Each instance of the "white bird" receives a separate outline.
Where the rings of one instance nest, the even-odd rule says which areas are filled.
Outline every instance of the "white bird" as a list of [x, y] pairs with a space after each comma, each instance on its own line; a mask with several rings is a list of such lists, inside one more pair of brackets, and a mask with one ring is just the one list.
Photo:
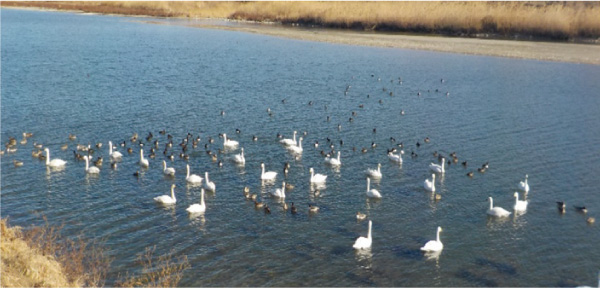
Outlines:
[[272, 194], [275, 198], [276, 197], [284, 199], [286, 197], [285, 192], [285, 185], [286, 185], [285, 181], [284, 181], [281, 189], [278, 188], [272, 192]]
[[203, 188], [206, 190], [214, 192], [216, 188], [215, 183], [210, 181], [209, 178], [208, 172], [205, 172], [205, 180], [203, 184]]
[[518, 192], [513, 193], [516, 200], [515, 201], [514, 209], [515, 211], [519, 211], [521, 212], [526, 211], [528, 203], [528, 201], [524, 200], [519, 200], [519, 196]]
[[487, 214], [496, 217], [506, 217], [510, 215], [512, 213], [500, 207], [494, 207], [493, 205], [493, 201], [492, 197], [489, 197], [490, 205], [490, 207], [488, 211], [487, 210]]
[[172, 167], [167, 167], [166, 161], [164, 159], [163, 161], [163, 173], [166, 175], [171, 176], [175, 176], [175, 169]]
[[155, 201], [159, 203], [166, 204], [175, 204], [176, 202], [175, 194], [174, 192], [174, 188], [177, 186], [174, 184], [172, 184], [171, 189], [171, 196], [165, 195], [159, 196], [154, 198]]
[[238, 164], [245, 165], [244, 148], [241, 148], [241, 153], [239, 154], [234, 155], [233, 161], [237, 163]]
[[234, 140], [228, 139], [227, 138], [226, 134], [223, 134], [223, 138], [224, 140], [223, 144], [224, 148], [234, 148], [238, 146], [239, 144], [239, 142]]
[[378, 168], [376, 169], [370, 169], [372, 168], [367, 169], [366, 174], [371, 178], [376, 179], [380, 179], [382, 178], [382, 174], [380, 170], [381, 169], [381, 165], [382, 164], [378, 163]]
[[333, 166], [341, 166], [340, 150], [339, 152], [338, 150], [337, 154], [337, 158], [327, 157], [324, 159], [325, 163], [330, 165]]
[[311, 167], [309, 170], [311, 175], [310, 179], [310, 183], [325, 183], [326, 181], [327, 175], [319, 174], [314, 174], [314, 169]]
[[374, 189], [370, 189], [370, 178], [367, 177], [367, 189], [366, 193], [367, 197], [372, 198], [382, 198], [382, 196], [378, 190]]
[[139, 163], [141, 166], [146, 168], [149, 167], [149, 162], [148, 160], [144, 158], [143, 151], [143, 149], [140, 149], [140, 158]]
[[440, 232], [442, 232], [442, 228], [438, 226], [437, 230], [436, 239], [437, 240], [431, 240], [427, 242], [424, 246], [419, 249], [426, 252], [438, 252], [442, 250], [443, 248], [443, 244], [440, 240]]
[[56, 158], [51, 161], [50, 160], [50, 152], [48, 148], [43, 149], [46, 153], [46, 165], [52, 167], [60, 167], [65, 166], [67, 162], [61, 159]]
[[442, 158], [442, 165], [434, 164], [435, 163], [430, 163], [429, 168], [431, 170], [434, 172], [439, 173], [445, 173], [445, 158]]
[[201, 199], [200, 204], [193, 204], [189, 206], [186, 210], [187, 212], [191, 214], [198, 213], [203, 213], [206, 211], [206, 207], [204, 199], [204, 195], [205, 193], [204, 189], [201, 189]]
[[519, 184], [519, 190], [526, 192], [526, 193], [529, 192], [528, 177], [528, 176], [526, 173], [525, 181], [521, 181]]
[[302, 143], [303, 138], [301, 136], [298, 141], [297, 145], [287, 146], [289, 147], [286, 147], [294, 153], [299, 154], [303, 152]]
[[393, 154], [393, 152], [389, 152], [388, 154], [388, 158], [392, 161], [397, 163], [402, 164], [403, 161], [401, 155], [404, 154], [403, 150], [401, 150], [399, 154]]
[[277, 172], [271, 171], [265, 172], [265, 164], [263, 163], [261, 163], [262, 171], [261, 176], [261, 180], [273, 180], [276, 178], [277, 174]]
[[280, 143], [286, 145], [284, 146], [288, 146], [297, 145], [296, 137], [297, 131], [294, 131], [293, 134], [293, 139], [288, 139], [290, 138], [283, 139], [279, 141]]
[[432, 174], [432, 179], [425, 179], [424, 182], [424, 186], [425, 190], [432, 192], [435, 192], [435, 174]]
[[188, 163], [186, 166], [187, 173], [186, 176], [186, 181], [189, 183], [194, 184], [198, 184], [202, 183], [203, 178], [195, 174], [191, 174], [190, 176], [190, 168]]
[[84, 157], [86, 162], [85, 171], [90, 174], [99, 174], [100, 172], [99, 168], [95, 166], [89, 167], [89, 161], [88, 157]]
[[357, 238], [353, 246], [354, 249], [367, 249], [371, 247], [372, 241], [371, 233], [372, 227], [372, 222], [370, 219], [368, 227], [368, 233], [367, 237], [362, 237]]
[[111, 141], [109, 141], [109, 154], [112, 160], [114, 161], [118, 161], [122, 159], [122, 153], [121, 153], [118, 151], [113, 151], [113, 146]]

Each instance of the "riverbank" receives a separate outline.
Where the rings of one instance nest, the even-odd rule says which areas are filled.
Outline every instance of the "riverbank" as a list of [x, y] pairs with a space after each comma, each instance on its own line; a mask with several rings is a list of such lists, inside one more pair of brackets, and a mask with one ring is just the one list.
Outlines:
[[[493, 39], [497, 34], [476, 33], [480, 38], [427, 34], [404, 34], [388, 31], [383, 33], [383, 28], [363, 29], [364, 21], [353, 29], [322, 28], [325, 27], [348, 27], [343, 25], [333, 25], [331, 21], [320, 20], [319, 26], [301, 16], [310, 12], [324, 19], [336, 10], [349, 14], [339, 6], [317, 6], [329, 4], [318, 2], [308, 6], [293, 6], [303, 2], [150, 2], [4, 2], [1, 7], [24, 7], [38, 9], [50, 9], [118, 15], [185, 18], [191, 20], [176, 23], [206, 29], [223, 29], [310, 41], [314, 41], [353, 45], [434, 51], [441, 52], [516, 58], [600, 65], [600, 45], [572, 43], [561, 41], [533, 41]], [[600, 3], [540, 6], [530, 5], [525, 2], [511, 6], [491, 5], [474, 2], [460, 3], [433, 2], [420, 8], [435, 12], [436, 6], [431, 3], [446, 3], [448, 9], [454, 9], [454, 16], [461, 7], [466, 11], [487, 10], [488, 15], [500, 15], [498, 11], [509, 8], [513, 9], [526, 7], [530, 10], [545, 14], [560, 15], [559, 19], [563, 19], [576, 11], [581, 15], [579, 22], [588, 24], [572, 35], [594, 35], [596, 26], [600, 31], [600, 20], [588, 19], [587, 15], [591, 12], [600, 12]], [[194, 21], [195, 17], [226, 19], [223, 21], [244, 21], [255, 20], [261, 23], [272, 23], [261, 25], [219, 25], [217, 20], [210, 23]], [[386, 15], [381, 9], [394, 7], [361, 2], [348, 2], [349, 5], [361, 5], [362, 9], [352, 6], [355, 11], [373, 11]], [[419, 15], [420, 11], [415, 4], [399, 2], [411, 8], [412, 13]], [[173, 22], [149, 21], [147, 23], [173, 24]], [[482, 27], [472, 24], [478, 27], [470, 30], [476, 32]], [[448, 34], [457, 34], [460, 29]], [[522, 40], [532, 37], [521, 36]], [[388, 27], [382, 24], [374, 27]], [[522, 16], [530, 12], [520, 12]], [[496, 33], [500, 24], [496, 23]], [[587, 43], [595, 43], [588, 38]], [[303, 11], [304, 14], [290, 11]], [[552, 12], [550, 7], [557, 11]], [[286, 6], [288, 10], [282, 11]]]

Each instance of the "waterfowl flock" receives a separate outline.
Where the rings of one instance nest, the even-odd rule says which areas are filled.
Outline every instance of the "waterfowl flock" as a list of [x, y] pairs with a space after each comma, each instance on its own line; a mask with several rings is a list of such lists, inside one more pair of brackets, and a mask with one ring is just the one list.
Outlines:
[[[204, 178], [191, 172], [190, 164], [194, 164], [198, 155], [207, 155], [220, 166], [228, 165], [220, 160], [230, 153], [240, 152], [228, 158], [238, 166], [248, 166], [248, 174], [263, 183], [272, 183], [281, 181], [281, 186], [268, 191], [267, 196], [253, 194], [250, 186], [244, 186], [243, 197], [266, 215], [280, 213], [321, 215], [323, 211], [314, 203], [298, 204], [285, 202], [294, 186], [286, 181], [290, 173], [296, 173], [286, 161], [283, 165], [283, 177], [277, 172], [267, 170], [263, 155], [252, 154], [252, 145], [259, 145], [258, 136], [253, 135], [243, 142], [242, 128], [235, 128], [235, 140], [223, 133], [219, 135], [222, 139], [222, 147], [217, 148], [214, 144], [216, 137], [210, 136], [205, 137], [189, 132], [178, 143], [175, 136], [162, 129], [156, 137], [150, 131], [146, 137], [140, 138], [137, 133], [133, 133], [128, 142], [124, 140], [115, 146], [112, 141], [105, 141], [109, 148], [102, 148], [101, 142], [92, 145], [70, 143], [59, 146], [62, 151], [70, 147], [75, 147], [73, 160], [66, 161], [58, 158], [51, 158], [51, 149], [35, 142], [33, 156], [44, 160], [48, 168], [63, 168], [76, 165], [81, 160], [85, 161], [85, 173], [101, 176], [103, 172], [101, 166], [104, 158], [98, 158], [91, 167], [93, 153], [103, 150], [107, 150], [112, 169], [119, 170], [117, 164], [127, 158], [137, 158], [135, 152], [139, 151], [138, 167], [131, 171], [135, 177], [140, 177], [142, 172], [162, 165], [162, 172], [166, 178], [179, 178], [182, 173], [166, 161], [186, 161], [185, 181], [188, 185], [201, 187], [200, 202], [189, 206], [186, 211], [191, 214], [201, 214], [210, 211], [210, 200], [206, 204], [205, 193], [216, 193], [216, 186], [225, 187], [229, 183], [216, 183], [210, 180], [208, 171], [204, 171]], [[292, 130], [291, 138], [286, 138], [278, 132], [271, 140], [260, 140], [278, 143], [298, 161], [302, 160], [302, 154], [311, 153], [322, 156], [322, 163], [307, 163], [310, 177], [305, 178], [305, 182], [316, 188], [311, 190], [314, 196], [319, 196], [321, 187], [327, 183], [328, 177], [325, 167], [332, 169], [343, 169], [348, 164], [342, 164], [341, 147], [345, 145], [355, 145], [344, 154], [344, 161], [355, 155], [350, 152], [363, 153], [379, 153], [378, 161], [387, 156], [390, 163], [377, 163], [377, 169], [364, 165], [361, 169], [360, 182], [366, 180], [366, 191], [360, 188], [360, 196], [375, 201], [384, 201], [380, 191], [371, 187], [371, 181], [377, 183], [394, 176], [390, 175], [383, 177], [382, 164], [402, 168], [404, 149], [404, 143], [412, 143], [408, 149], [416, 149], [425, 145], [434, 145], [435, 139], [430, 138], [406, 139], [412, 142], [397, 142], [395, 136], [389, 137], [392, 147], [384, 153], [377, 152], [386, 144], [372, 141], [360, 149], [349, 139], [344, 140], [331, 138], [314, 140], [312, 147], [302, 148], [302, 142], [310, 132], [303, 132], [299, 138], [297, 130]], [[441, 193], [436, 193], [436, 180], [439, 184], [439, 178], [450, 178], [456, 176], [444, 175], [460, 161], [455, 151], [443, 156], [441, 152], [436, 151], [433, 155], [436, 162], [424, 163], [420, 167], [423, 173], [432, 173], [430, 178], [425, 179], [421, 188], [420, 181], [414, 184], [420, 189], [433, 193], [431, 197], [438, 201], [442, 199]], [[519, 192], [514, 192], [515, 203], [512, 212], [495, 205], [493, 198], [487, 195], [489, 204], [489, 208], [481, 207], [482, 216], [486, 214], [493, 218], [501, 218], [527, 211], [528, 201], [525, 197], [520, 197]], [[373, 243], [373, 222], [370, 216], [359, 211], [355, 215], [357, 221], [368, 219], [367, 237], [359, 236], [351, 247], [359, 250], [370, 249]], [[167, 194], [151, 198], [159, 205], [177, 206], [177, 184], [172, 184]], [[419, 249], [426, 253], [440, 253], [444, 247], [440, 239], [441, 227], [437, 227], [436, 239], [426, 243]], [[509, 190], [517, 189], [526, 195], [531, 192], [527, 173], [523, 180]], [[263, 197], [273, 197], [282, 204], [282, 209], [275, 209], [264, 202]], [[12, 137], [7, 144], [4, 153], [14, 153], [19, 143]], [[489, 161], [476, 168], [479, 173], [484, 173], [490, 169]], [[55, 141], [66, 140], [72, 142], [78, 140], [77, 135], [70, 134], [65, 138]], [[566, 203], [558, 201], [558, 210], [562, 213], [566, 213]], [[574, 206], [575, 210], [581, 213], [588, 213], [588, 208], [581, 206]], [[468, 169], [472, 162], [464, 160], [461, 169]], [[23, 165], [23, 161], [13, 160], [14, 166], [19, 167]], [[477, 178], [472, 170], [465, 174], [472, 178]], [[585, 220], [591, 224], [595, 222], [595, 218], [589, 217]], [[417, 153], [411, 150], [411, 157], [418, 160]], [[342, 131], [342, 124], [334, 124], [338, 131]], [[372, 128], [372, 133], [381, 133], [381, 129]], [[249, 163], [260, 163], [260, 170], [252, 165]], [[268, 107], [269, 117], [273, 117], [273, 111]], [[240, 142], [248, 148], [247, 156]], [[126, 150], [127, 154], [120, 153], [118, 149]], [[352, 112], [353, 117], [358, 117], [358, 113]], [[20, 145], [26, 145], [27, 141], [21, 141]], [[347, 95], [351, 86], [343, 93]], [[27, 134], [26, 139], [34, 135]], [[359, 108], [365, 109], [362, 103]], [[331, 118], [327, 114], [327, 122]], [[223, 130], [231, 130], [224, 126]], [[506, 194], [505, 201], [510, 196]], [[144, 157], [147, 152], [149, 158]], [[224, 111], [220, 114], [225, 117]], [[193, 157], [192, 152], [197, 152]], [[311, 102], [311, 106], [317, 105]]]

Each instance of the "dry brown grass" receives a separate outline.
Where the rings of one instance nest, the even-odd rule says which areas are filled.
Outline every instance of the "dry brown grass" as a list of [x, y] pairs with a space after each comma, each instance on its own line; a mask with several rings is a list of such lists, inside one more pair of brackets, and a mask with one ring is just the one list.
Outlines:
[[380, 31], [408, 32], [471, 36], [482, 33], [489, 33], [509, 37], [517, 35], [532, 36], [563, 40], [579, 37], [592, 38], [600, 37], [600, 2], [394, 2], [308, 2], [292, 1], [270, 2], [185, 2], [150, 1], [80, 2], [11, 2], [3, 1], [2, 6], [27, 6], [77, 10], [90, 12], [171, 17], [189, 17], [222, 18], [257, 21], [272, 21], [291, 24], [317, 25], [323, 27]]
[[145, 253], [138, 256], [138, 263], [143, 267], [140, 274], [131, 276], [127, 274], [126, 279], [115, 285], [123, 287], [177, 287], [183, 275], [183, 272], [190, 267], [190, 265], [185, 255], [174, 260], [171, 254], [167, 254], [154, 259], [155, 246], [151, 248], [146, 248]]

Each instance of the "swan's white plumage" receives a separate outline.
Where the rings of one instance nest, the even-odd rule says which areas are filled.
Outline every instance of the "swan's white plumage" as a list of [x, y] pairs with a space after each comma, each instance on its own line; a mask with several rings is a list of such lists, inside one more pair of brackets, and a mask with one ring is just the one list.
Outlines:
[[439, 173], [445, 173], [445, 158], [442, 158], [442, 164], [440, 165], [432, 163], [430, 163], [429, 168], [431, 170], [434, 172]]
[[401, 156], [403, 153], [403, 151], [400, 151], [400, 154], [393, 154], [393, 152], [389, 152], [388, 154], [388, 158], [392, 161], [397, 163], [402, 164], [403, 161]]
[[122, 159], [122, 153], [121, 153], [118, 151], [113, 151], [113, 146], [111, 141], [109, 141], [109, 154], [112, 160], [114, 161], [118, 161]]
[[493, 201], [492, 197], [489, 197], [490, 204], [490, 208], [488, 209], [487, 214], [496, 217], [506, 217], [510, 215], [512, 213], [500, 207], [494, 207], [493, 205]]
[[526, 173], [525, 181], [521, 181], [519, 184], [519, 190], [526, 192], [529, 192], [528, 177], [528, 176]]
[[296, 137], [297, 131], [294, 131], [293, 134], [293, 139], [288, 139], [290, 138], [280, 140], [280, 143], [285, 145], [286, 146], [290, 146], [297, 145]]
[[381, 165], [382, 164], [378, 163], [378, 168], [376, 169], [367, 169], [366, 174], [371, 178], [376, 179], [380, 179], [382, 178], [382, 174], [380, 170], [381, 169]]
[[419, 249], [426, 252], [438, 252], [442, 250], [443, 248], [443, 244], [440, 240], [440, 239], [439, 235], [443, 228], [439, 227], [437, 229], [436, 240], [431, 240], [427, 242], [424, 246]]
[[285, 184], [286, 186], [285, 180], [282, 185], [282, 189], [278, 188], [272, 192], [272, 195], [275, 197], [282, 198], [282, 199], [286, 197], [285, 192]]
[[374, 189], [370, 189], [370, 178], [367, 177], [367, 189], [366, 193], [367, 197], [372, 198], [382, 198], [382, 196], [378, 190]]
[[367, 237], [362, 237], [357, 238], [353, 246], [354, 249], [367, 249], [371, 247], [372, 243], [372, 238], [371, 234], [372, 226], [372, 222], [370, 219], [368, 227], [368, 233]]
[[99, 174], [100, 172], [99, 168], [95, 166], [89, 167], [89, 159], [88, 157], [84, 157], [86, 163], [85, 170], [87, 173], [92, 174]]
[[215, 192], [216, 188], [216, 187], [215, 183], [209, 180], [209, 177], [208, 172], [205, 172], [205, 177], [203, 185], [203, 187], [205, 190]]
[[174, 191], [174, 188], [177, 186], [174, 184], [172, 184], [171, 189], [171, 196], [167, 195], [162, 195], [154, 198], [155, 201], [162, 204], [174, 204], [176, 203], [176, 199]]
[[277, 174], [277, 172], [271, 171], [265, 172], [265, 167], [264, 163], [261, 163], [262, 172], [261, 175], [261, 180], [273, 180], [276, 178]]
[[50, 160], [50, 152], [48, 148], [43, 149], [46, 153], [46, 165], [52, 167], [61, 167], [66, 165], [66, 161], [57, 158], [55, 159]]
[[143, 149], [140, 149], [140, 158], [139, 163], [141, 166], [146, 168], [149, 167], [149, 162], [148, 160], [144, 158], [143, 151]]
[[313, 168], [310, 168], [309, 170], [311, 175], [310, 179], [310, 183], [325, 183], [327, 178], [327, 175], [319, 174], [320, 173], [315, 174]]
[[238, 164], [243, 165], [245, 164], [244, 148], [241, 148], [241, 153], [239, 154], [234, 155], [233, 161]]
[[330, 157], [326, 157], [324, 161], [325, 161], [325, 163], [330, 165], [333, 166], [341, 166], [340, 150], [339, 152], [338, 150], [337, 154], [337, 158]]
[[191, 174], [190, 176], [190, 169], [189, 165], [190, 164], [186, 165], [186, 172], [187, 170], [186, 177], [186, 181], [189, 183], [194, 184], [198, 184], [202, 183], [203, 178], [195, 174]]
[[297, 145], [288, 146], [287, 148], [292, 152], [298, 154], [302, 153], [303, 152], [302, 143], [303, 138], [301, 136], [298, 141]]
[[171, 176], [175, 176], [175, 172], [176, 172], [174, 168], [172, 167], [167, 167], [166, 161], [164, 159], [163, 161], [163, 173], [166, 175]]
[[224, 148], [234, 148], [238, 146], [239, 144], [239, 142], [234, 140], [228, 139], [227, 138], [226, 134], [223, 134], [223, 138], [224, 140], [223, 144]]
[[204, 193], [205, 193], [204, 189], [201, 189], [201, 199], [200, 204], [193, 204], [189, 206], [186, 210], [187, 212], [192, 214], [197, 213], [203, 213], [206, 211], [206, 207], [204, 199]]
[[518, 192], [513, 193], [516, 200], [515, 201], [514, 209], [515, 211], [519, 211], [521, 212], [526, 211], [528, 203], [528, 201], [524, 200], [519, 200], [519, 196]]
[[425, 179], [424, 182], [424, 186], [425, 190], [432, 192], [435, 192], [435, 174], [432, 174], [432, 179]]

